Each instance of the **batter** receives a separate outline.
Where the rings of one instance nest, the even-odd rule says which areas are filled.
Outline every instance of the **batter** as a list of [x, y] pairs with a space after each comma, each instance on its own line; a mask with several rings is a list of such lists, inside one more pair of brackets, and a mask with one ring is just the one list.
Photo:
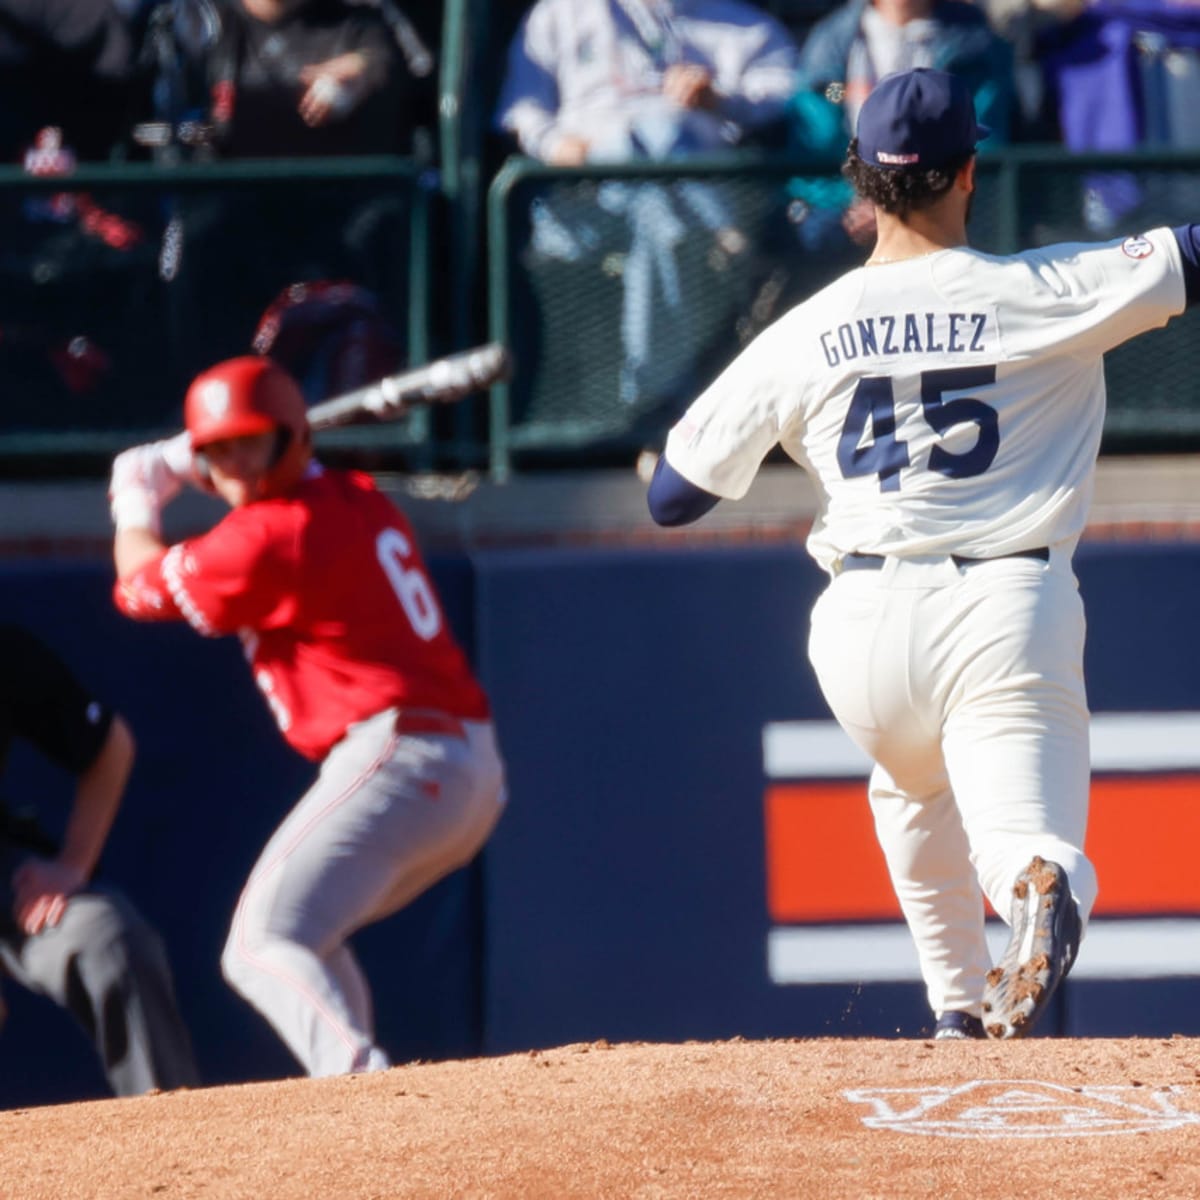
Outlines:
[[[482, 849], [505, 803], [504, 772], [485, 695], [452, 636], [407, 520], [362, 473], [325, 470], [313, 457], [304, 399], [292, 377], [264, 357], [244, 357], [219, 364], [193, 380], [185, 401], [187, 439], [139, 446], [117, 457], [111, 477], [118, 608], [136, 620], [185, 620], [204, 636], [238, 634], [256, 682], [289, 744], [321, 767], [315, 782], [269, 840], [240, 897], [221, 963], [226, 980], [263, 1014], [311, 1076], [382, 1070], [390, 1061], [374, 1038], [370, 990], [347, 940], [355, 931], [398, 910]], [[160, 534], [160, 510], [198, 469], [233, 510], [207, 534], [167, 547]]]

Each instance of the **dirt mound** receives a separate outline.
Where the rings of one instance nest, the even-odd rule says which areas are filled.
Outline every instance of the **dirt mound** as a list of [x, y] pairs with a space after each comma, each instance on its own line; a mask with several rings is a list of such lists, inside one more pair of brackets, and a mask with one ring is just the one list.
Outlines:
[[1140, 1200], [1200, 1196], [1200, 1040], [1034, 1040], [1007, 1043], [835, 1040], [610, 1045], [601, 1042], [488, 1059], [402, 1066], [376, 1075], [223, 1087], [0, 1113], [3, 1200], [175, 1200], [179, 1198], [279, 1200], [482, 1197], [495, 1198], [837, 1197], [870, 1198], [1054, 1196], [1055, 1200], [1136, 1197]]

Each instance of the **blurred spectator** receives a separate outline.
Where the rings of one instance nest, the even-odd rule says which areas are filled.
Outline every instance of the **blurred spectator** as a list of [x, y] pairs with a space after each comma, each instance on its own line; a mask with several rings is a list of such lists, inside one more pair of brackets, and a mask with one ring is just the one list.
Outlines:
[[[329, 157], [410, 153], [418, 117], [414, 105], [419, 88], [431, 85], [433, 59], [397, 5], [339, 0], [175, 0], [169, 29], [152, 19], [159, 65], [158, 115], [177, 140], [194, 145], [194, 155], [220, 158]], [[189, 337], [182, 364], [190, 374], [214, 357], [244, 354], [262, 313], [286, 285], [324, 279], [348, 279], [371, 290], [389, 310], [405, 295], [409, 210], [401, 189], [335, 179], [303, 187], [268, 186], [176, 198], [164, 263], [173, 281], [179, 326]]]
[[838, 154], [843, 153], [864, 99], [883, 76], [923, 66], [951, 72], [967, 80], [974, 96], [977, 117], [991, 128], [991, 139], [1008, 140], [1013, 100], [1010, 47], [992, 31], [983, 10], [961, 0], [849, 0], [813, 26], [801, 52], [797, 135], [804, 138], [805, 95], [823, 96], [831, 85], [841, 85], [842, 118], [838, 132]]
[[403, 342], [372, 292], [345, 281], [317, 281], [290, 285], [283, 289], [264, 313], [251, 342], [252, 350], [280, 364], [298, 381], [309, 406], [331, 397], [353, 391], [403, 368]]
[[226, 157], [319, 156], [409, 152], [413, 134], [411, 95], [413, 79], [388, 22], [377, 7], [334, 0], [230, 0], [217, 10], [218, 23], [200, 43], [183, 46], [193, 60], [189, 69], [200, 74], [216, 150]]
[[62, 128], [47, 125], [36, 132], [21, 161], [25, 173], [43, 179], [62, 178], [64, 190], [29, 194], [8, 188], [0, 196], [0, 393], [7, 397], [0, 413], [0, 428], [7, 430], [100, 428], [123, 420], [122, 407], [137, 388], [116, 381], [131, 359], [141, 371], [158, 361], [155, 341], [144, 318], [153, 308], [155, 246], [141, 219], [155, 220], [154, 208], [134, 196], [72, 189], [68, 181], [79, 162], [74, 147], [64, 144]]
[[64, 131], [64, 139], [81, 160], [104, 160], [121, 140], [135, 109], [136, 47], [131, 25], [111, 0], [0, 0], [0, 162], [17, 163], [43, 126], [58, 126]]
[[[1196, 117], [1200, 96], [1200, 11], [1195, 4], [1152, 0], [1128, 0], [1088, 4], [1074, 21], [1044, 33], [1039, 47], [1063, 140], [1071, 151], [1131, 152], [1145, 145], [1193, 150], [1200, 146], [1200, 125]], [[1082, 216], [1088, 234], [1106, 236], [1138, 219], [1134, 211], [1151, 199], [1156, 213], [1181, 211], [1180, 221], [1196, 209], [1195, 186], [1182, 176], [1158, 178], [1143, 172], [1094, 172], [1085, 181]]]
[[[521, 150], [552, 165], [679, 159], [698, 154], [724, 152], [780, 120], [795, 83], [796, 48], [785, 28], [756, 6], [736, 0], [537, 0], [513, 40], [496, 120], [498, 127], [514, 136]], [[673, 331], [687, 320], [674, 251], [697, 225], [710, 235], [719, 254], [738, 255], [747, 245], [720, 185], [691, 182], [672, 185], [603, 183], [596, 196], [600, 209], [625, 221], [630, 239], [623, 266], [622, 334], [625, 359], [620, 385], [620, 400], [632, 405], [682, 386], [672, 376], [684, 367], [669, 352], [682, 341]], [[534, 249], [553, 257], [575, 260], [595, 238], [586, 212], [555, 210], [543, 202], [534, 211]]]
[[780, 117], [795, 79], [796, 50], [788, 32], [763, 10], [737, 0], [539, 0], [526, 17], [510, 50], [508, 75], [500, 103], [499, 125], [515, 135], [523, 152], [555, 165], [578, 165], [588, 161], [614, 161], [727, 148], [741, 140], [743, 134]]
[[1014, 57], [1013, 75], [1016, 101], [1013, 141], [1035, 141], [1058, 140], [1058, 122], [1051, 103], [1051, 91], [1047, 86], [1040, 48], [1041, 41], [1060, 27], [1074, 20], [1087, 6], [1088, 0], [977, 0], [986, 13], [993, 30], [1013, 47]]
[[[1008, 142], [1015, 104], [1011, 47], [991, 30], [983, 10], [961, 0], [849, 0], [813, 26], [801, 52], [800, 85], [791, 103], [792, 145], [801, 153], [840, 161], [852, 134], [861, 105], [876, 83], [886, 75], [925, 66], [962, 76], [972, 88], [978, 120], [992, 130], [987, 149]], [[793, 214], [803, 247], [808, 250], [853, 252], [853, 247], [869, 244], [875, 238], [872, 206], [854, 197], [848, 184], [835, 177], [795, 181]]]

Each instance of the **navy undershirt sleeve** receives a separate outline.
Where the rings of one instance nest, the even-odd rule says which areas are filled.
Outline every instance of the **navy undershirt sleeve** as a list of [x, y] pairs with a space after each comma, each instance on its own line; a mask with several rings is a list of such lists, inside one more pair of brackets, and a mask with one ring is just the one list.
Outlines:
[[663, 526], [676, 526], [691, 523], [710, 511], [721, 498], [693, 484], [672, 468], [664, 455], [659, 458], [648, 490], [647, 501], [650, 513], [656, 523]]
[[1186, 302], [1189, 307], [1200, 299], [1200, 224], [1191, 224], [1175, 227], [1172, 231], [1178, 242], [1183, 261]]

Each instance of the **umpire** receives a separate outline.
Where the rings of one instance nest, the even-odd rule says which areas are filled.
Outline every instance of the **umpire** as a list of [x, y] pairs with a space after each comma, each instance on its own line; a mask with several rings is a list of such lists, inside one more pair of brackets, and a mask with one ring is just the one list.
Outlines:
[[75, 1018], [95, 1045], [113, 1092], [119, 1096], [198, 1083], [189, 1036], [177, 1009], [169, 965], [160, 938], [123, 895], [91, 881], [131, 771], [135, 747], [125, 720], [90, 695], [60, 658], [26, 629], [0, 624], [0, 771], [14, 737], [23, 738], [76, 777], [74, 801], [59, 846], [42, 831], [34, 816], [16, 812], [0, 798], [0, 962], [4, 973], [31, 991], [48, 997]]

